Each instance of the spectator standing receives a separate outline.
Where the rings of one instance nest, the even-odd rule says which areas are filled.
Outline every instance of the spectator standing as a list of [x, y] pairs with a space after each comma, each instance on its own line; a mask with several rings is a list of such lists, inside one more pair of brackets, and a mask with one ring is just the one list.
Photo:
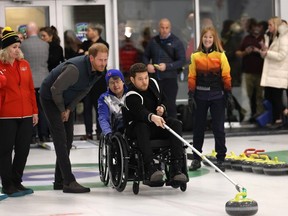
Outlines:
[[[197, 52], [191, 55], [191, 63], [189, 67], [188, 83], [189, 95], [189, 99], [188, 101], [190, 109], [195, 113], [195, 126], [193, 132], [193, 145], [200, 153], [202, 150], [207, 120], [207, 113], [209, 108], [210, 110], [212, 121], [212, 126], [215, 142], [215, 149], [217, 153], [217, 165], [222, 171], [226, 171], [223, 164], [227, 150], [225, 143], [225, 134], [224, 130], [225, 114], [225, 106], [227, 101], [230, 109], [232, 109], [234, 103], [231, 92], [231, 80], [229, 63], [222, 47], [221, 42], [215, 29], [211, 26], [202, 29], [201, 34], [201, 40], [197, 48]], [[193, 159], [189, 170], [193, 171], [199, 169], [201, 166], [201, 157], [193, 152]]]
[[284, 89], [287, 89], [288, 85], [288, 28], [286, 24], [278, 17], [271, 17], [268, 22], [268, 32], [264, 36], [265, 42], [261, 50], [259, 51], [264, 60], [263, 70], [260, 85], [264, 87], [265, 93], [265, 98], [270, 101], [272, 105], [273, 121], [273, 129], [283, 125], [282, 114], [284, 107], [282, 98]]
[[108, 48], [102, 44], [94, 44], [88, 49], [88, 54], [73, 58], [61, 64], [52, 70], [48, 76], [43, 82], [41, 86], [40, 93], [41, 102], [48, 120], [49, 126], [53, 140], [57, 159], [56, 162], [54, 188], [56, 190], [62, 190], [66, 193], [81, 193], [90, 192], [90, 189], [84, 187], [77, 183], [71, 169], [71, 164], [69, 155], [73, 140], [73, 128], [74, 118], [73, 114], [75, 107], [80, 100], [88, 94], [94, 84], [98, 82], [102, 77], [101, 75], [105, 70], [108, 58]]
[[39, 31], [38, 27], [35, 22], [31, 22], [27, 24], [26, 32], [27, 34], [27, 39], [24, 40], [21, 46], [21, 49], [24, 54], [25, 59], [28, 61], [31, 67], [35, 89], [37, 104], [39, 111], [39, 122], [38, 127], [34, 129], [34, 131], [32, 139], [32, 143], [37, 143], [36, 137], [38, 132], [38, 138], [42, 141], [49, 141], [49, 131], [46, 118], [43, 112], [43, 110], [39, 100], [39, 89], [42, 82], [49, 74], [48, 66], [49, 50], [49, 44], [41, 40], [38, 35]]
[[132, 65], [137, 62], [139, 62], [141, 54], [140, 50], [139, 50], [135, 47], [131, 38], [126, 37], [124, 45], [120, 48], [119, 53], [120, 68], [124, 75], [125, 79], [125, 83], [128, 84], [130, 83], [129, 70]]
[[171, 22], [165, 18], [160, 20], [159, 25], [159, 35], [155, 36], [148, 44], [145, 50], [143, 58], [143, 62], [147, 65], [148, 72], [155, 78], [156, 78], [160, 86], [167, 98], [167, 112], [168, 116], [175, 118], [177, 117], [176, 98], [178, 90], [178, 73], [182, 68], [185, 63], [185, 51], [183, 43], [171, 32]]
[[[98, 99], [102, 93], [106, 92], [107, 88], [105, 77], [106, 71], [105, 73], [101, 73], [101, 77], [99, 81], [98, 80], [97, 85], [93, 86], [93, 87], [89, 93], [83, 100], [84, 110], [83, 112], [84, 116], [84, 120], [86, 135], [80, 138], [83, 140], [89, 139], [93, 139], [93, 108], [94, 106], [96, 117], [96, 138], [98, 139], [100, 138], [101, 130], [98, 119]], [[89, 24], [87, 28], [87, 33], [86, 33], [88, 40], [83, 42], [83, 43], [79, 52], [82, 53], [87, 54], [87, 49], [88, 51], [89, 47], [95, 43], [100, 43], [104, 44], [109, 50], [109, 45], [106, 41], [102, 39], [101, 35], [102, 31], [102, 26], [99, 25]]]
[[79, 51], [82, 43], [80, 39], [76, 36], [75, 32], [71, 30], [66, 30], [64, 33], [64, 45], [65, 55], [65, 59], [67, 59], [67, 60], [74, 57], [79, 56]]
[[261, 32], [261, 24], [251, 20], [249, 29], [249, 35], [245, 36], [242, 42], [241, 42], [239, 50], [235, 51], [237, 56], [242, 58], [242, 68], [245, 75], [245, 81], [246, 89], [250, 104], [251, 112], [251, 117], [250, 121], [255, 122], [256, 118], [264, 111], [263, 102], [263, 87], [260, 86], [261, 77], [263, 66], [263, 59], [257, 50], [261, 49], [261, 44], [264, 40], [264, 36]]
[[29, 155], [30, 143], [33, 131], [33, 127], [38, 123], [38, 112], [35, 95], [32, 75], [29, 64], [26, 60], [23, 59], [23, 55], [20, 49], [20, 45], [21, 41], [15, 32], [9, 27], [3, 28], [2, 49], [0, 52], [0, 78], [2, 80], [4, 86], [0, 85], [0, 98], [1, 102], [0, 113], [0, 135], [1, 139], [0, 146], [0, 171], [2, 183], [2, 193], [6, 194], [13, 197], [34, 193], [32, 189], [27, 188], [22, 185], [22, 178], [28, 155]]
[[60, 45], [60, 39], [58, 35], [57, 30], [54, 26], [50, 26], [52, 27], [44, 27], [40, 28], [40, 35], [41, 39], [49, 44], [49, 50], [48, 67], [49, 72], [61, 63], [64, 62], [63, 49]]

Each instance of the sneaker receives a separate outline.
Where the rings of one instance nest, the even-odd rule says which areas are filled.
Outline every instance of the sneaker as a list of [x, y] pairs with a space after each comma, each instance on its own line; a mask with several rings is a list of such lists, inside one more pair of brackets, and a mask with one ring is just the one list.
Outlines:
[[25, 195], [31, 194], [35, 193], [34, 192], [32, 189], [24, 187], [21, 183], [14, 186], [18, 189], [18, 190], [23, 192]]
[[63, 192], [66, 193], [85, 193], [90, 192], [90, 188], [87, 188], [81, 185], [75, 181], [72, 182], [67, 185], [64, 184], [63, 187]]
[[182, 172], [182, 162], [177, 160], [178, 161], [174, 161], [170, 168], [171, 168], [170, 171], [171, 180], [173, 181], [182, 182], [188, 182], [188, 180], [187, 176], [183, 173]]
[[61, 182], [53, 182], [53, 189], [56, 190], [63, 190], [63, 183]]
[[8, 196], [7, 194], [0, 194], [0, 201], [5, 199], [9, 197]]
[[156, 170], [155, 173], [154, 171], [150, 177], [150, 182], [159, 182], [163, 181], [163, 179], [164, 173], [162, 171]]
[[[225, 167], [224, 162], [220, 161], [216, 161], [218, 162], [215, 164], [222, 172], [225, 172]], [[218, 172], [218, 170], [215, 170], [215, 172]]]
[[201, 167], [201, 162], [198, 160], [194, 159], [193, 161], [192, 159], [191, 165], [189, 167], [189, 171], [195, 171]]
[[25, 194], [24, 192], [19, 190], [13, 185], [10, 186], [6, 188], [3, 187], [2, 189], [2, 193], [7, 195], [9, 197], [17, 197], [24, 196]]
[[163, 181], [163, 179], [164, 173], [156, 168], [153, 162], [151, 163], [150, 164], [146, 166], [145, 171], [145, 177], [146, 177], [145, 179], [149, 180], [151, 182], [159, 182]]

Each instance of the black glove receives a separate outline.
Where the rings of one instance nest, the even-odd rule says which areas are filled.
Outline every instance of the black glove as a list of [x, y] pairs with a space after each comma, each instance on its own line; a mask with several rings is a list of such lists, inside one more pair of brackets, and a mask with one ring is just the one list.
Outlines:
[[188, 106], [189, 112], [193, 113], [193, 111], [197, 109], [197, 105], [194, 97], [194, 93], [190, 91], [188, 93], [189, 98], [188, 96]]
[[231, 113], [232, 113], [232, 112], [235, 108], [235, 104], [232, 93], [230, 91], [226, 91], [228, 92], [225, 92], [226, 106], [228, 112]]
[[112, 142], [112, 137], [113, 135], [111, 131], [110, 133], [106, 134], [105, 137], [105, 143], [107, 144], [111, 144]]

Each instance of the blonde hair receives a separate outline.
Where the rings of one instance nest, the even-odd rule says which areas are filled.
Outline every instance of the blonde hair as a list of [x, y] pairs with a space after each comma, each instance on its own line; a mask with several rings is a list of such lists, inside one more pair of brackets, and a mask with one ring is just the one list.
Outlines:
[[[11, 45], [1, 50], [0, 51], [0, 61], [4, 63], [9, 63], [10, 57], [8, 51], [8, 49], [12, 44]], [[19, 56], [15, 59], [20, 60], [24, 59], [24, 55], [22, 51], [19, 48]]]
[[282, 19], [276, 16], [274, 17], [272, 17], [268, 20], [271, 21], [273, 23], [275, 30], [272, 34], [272, 39], [274, 39], [278, 33], [278, 29], [279, 27], [282, 23]]
[[221, 41], [216, 30], [213, 26], [206, 26], [208, 27], [204, 27], [201, 31], [201, 34], [200, 39], [201, 39], [198, 46], [197, 51], [201, 51], [203, 50], [203, 46], [202, 39], [205, 33], [206, 34], [209, 30], [212, 34], [213, 38], [213, 46], [214, 46], [216, 51], [221, 52], [225, 51], [224, 50], [222, 46]]

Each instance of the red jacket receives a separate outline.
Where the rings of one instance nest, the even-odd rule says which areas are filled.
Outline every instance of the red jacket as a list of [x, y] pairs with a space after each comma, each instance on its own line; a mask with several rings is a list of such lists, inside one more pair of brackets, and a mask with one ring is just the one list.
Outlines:
[[[4, 74], [0, 71], [0, 89], [3, 88], [6, 84], [7, 80]], [[0, 101], [0, 111], [1, 109], [1, 99]]]
[[7, 80], [6, 86], [0, 88], [0, 104], [2, 104], [2, 107], [0, 107], [0, 119], [11, 118], [21, 118], [30, 117], [34, 114], [38, 114], [38, 111], [35, 94], [34, 87], [31, 70], [29, 64], [26, 60], [15, 60], [13, 65], [4, 63], [0, 61], [0, 70], [5, 76]]

